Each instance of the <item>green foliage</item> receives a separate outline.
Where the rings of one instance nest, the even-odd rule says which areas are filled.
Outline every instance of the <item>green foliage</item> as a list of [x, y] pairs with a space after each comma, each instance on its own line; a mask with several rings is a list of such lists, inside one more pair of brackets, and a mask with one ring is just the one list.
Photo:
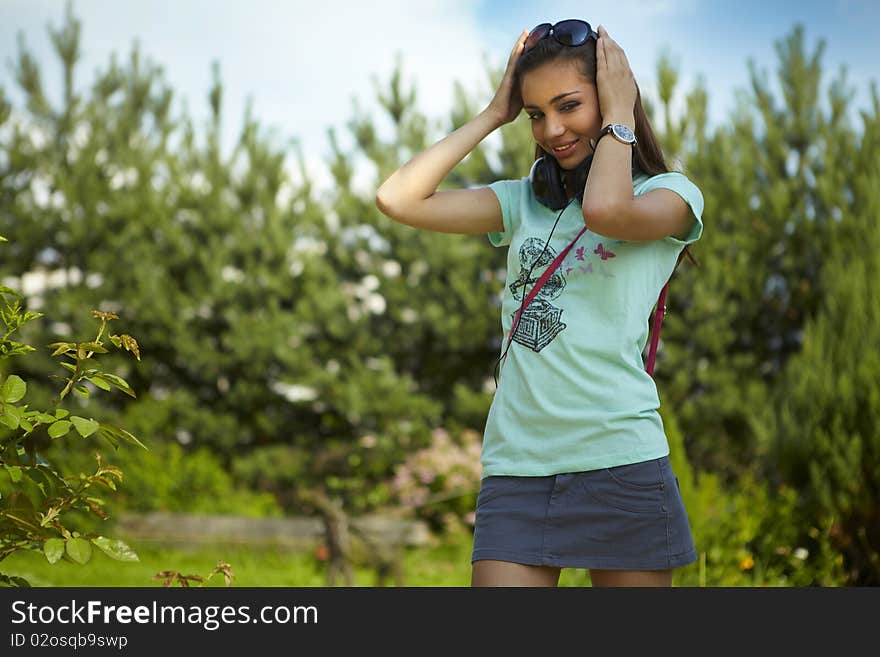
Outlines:
[[802, 351], [788, 363], [776, 401], [778, 412], [765, 419], [766, 440], [773, 441], [774, 463], [783, 476], [801, 491], [804, 503], [812, 516], [831, 525], [836, 544], [846, 556], [854, 584], [880, 585], [880, 436], [877, 432], [880, 419], [880, 357], [874, 345], [880, 344], [880, 309], [876, 301], [880, 292], [880, 228], [877, 223], [880, 199], [875, 183], [880, 173], [880, 101], [874, 88], [874, 116], [863, 114], [866, 131], [846, 184], [855, 191], [857, 201], [841, 221], [833, 242], [829, 243], [824, 267], [822, 304], [817, 315], [805, 324]]
[[[146, 449], [142, 442], [127, 430], [71, 413], [60, 405], [72, 389], [85, 399], [91, 397], [87, 382], [107, 391], [114, 386], [132, 396], [136, 396], [123, 378], [94, 366], [97, 353], [108, 353], [105, 342], [134, 353], [140, 361], [137, 343], [130, 335], [110, 335], [102, 340], [108, 322], [119, 317], [115, 313], [92, 311], [100, 323], [96, 338], [90, 341], [55, 343], [52, 355], [74, 361], [59, 364], [71, 373], [66, 376], [52, 375], [65, 383], [52, 409], [33, 409], [24, 400], [28, 392], [27, 382], [15, 373], [0, 377], [0, 462], [4, 468], [0, 477], [0, 561], [21, 550], [41, 551], [51, 564], [63, 558], [82, 565], [90, 561], [95, 546], [112, 558], [122, 561], [137, 560], [137, 556], [124, 542], [78, 531], [74, 522], [77, 510], [105, 518], [104, 503], [97, 495], [102, 488], [115, 491], [122, 478], [122, 470], [111, 465], [105, 465], [100, 455], [96, 453], [97, 469], [91, 474], [63, 475], [60, 468], [47, 459], [49, 449], [58, 439], [76, 434], [84, 440], [92, 436], [103, 438], [115, 448], [124, 441]], [[43, 314], [26, 311], [20, 303], [21, 295], [5, 285], [0, 291], [0, 319], [3, 323], [3, 337], [0, 343], [0, 365], [7, 365], [10, 358], [36, 352], [34, 347], [12, 339], [12, 335]], [[6, 576], [0, 572], [0, 583], [13, 586], [29, 586], [26, 579]]]
[[668, 412], [664, 412], [663, 419], [670, 445], [670, 462], [677, 477], [691, 525], [699, 561], [676, 572], [676, 584], [688, 586], [837, 586], [847, 583], [842, 555], [835, 547], [830, 527], [811, 519], [809, 510], [796, 490], [789, 486], [775, 488], [749, 474], [742, 475], [732, 486], [725, 486], [720, 475], [707, 472], [695, 472], [688, 462], [678, 421]]
[[[187, 513], [224, 514], [253, 517], [282, 516], [282, 510], [273, 492], [261, 492], [257, 487], [248, 487], [226, 470], [221, 458], [205, 447], [187, 451], [176, 441], [154, 443], [148, 453], [119, 450], [106, 457], [108, 462], [126, 473], [124, 481], [119, 484], [112, 500], [107, 501], [104, 508], [111, 522], [125, 511], [145, 512], [156, 511]], [[59, 452], [55, 458], [69, 470], [81, 469], [88, 461], [82, 450], [69, 449]]]
[[[236, 481], [254, 491], [263, 491], [274, 496], [281, 508], [293, 508], [297, 506], [296, 494], [300, 482], [305, 478], [311, 459], [310, 455], [303, 449], [284, 445], [271, 445], [257, 448], [237, 459], [233, 465], [232, 473]], [[380, 489], [377, 487], [370, 491], [374, 494]]]
[[158, 511], [237, 515], [255, 517], [280, 516], [282, 511], [273, 495], [237, 486], [231, 474], [224, 470], [221, 459], [206, 448], [185, 452], [179, 444], [171, 442], [158, 444], [145, 459], [142, 455], [139, 467], [135, 468], [130, 455], [118, 454], [120, 466], [130, 473], [120, 488], [115, 508], [139, 511]]
[[[875, 437], [880, 362], [868, 346], [878, 341], [876, 303], [878, 278], [876, 217], [880, 111], [875, 85], [872, 89], [872, 106], [854, 115], [845, 67], [825, 85], [821, 63], [824, 40], [808, 49], [803, 27], [797, 26], [775, 45], [779, 58], [777, 99], [767, 75], [750, 62], [751, 89], [740, 93], [739, 104], [727, 123], [707, 133], [704, 96], [697, 88], [688, 98], [686, 115], [679, 121], [669, 119], [670, 86], [675, 82], [667, 59], [661, 61], [659, 77], [668, 88], [661, 94], [667, 111], [663, 141], [704, 192], [706, 232], [695, 250], [702, 268], [677, 275], [670, 289], [670, 311], [658, 360], [658, 383], [681, 423], [688, 455], [700, 474], [701, 487], [712, 486], [704, 473], [721, 477], [723, 488], [737, 492], [731, 508], [754, 509], [765, 537], [761, 554], [752, 554], [758, 542], [750, 540], [749, 559], [789, 583], [877, 583], [880, 571], [880, 520], [877, 507], [880, 478], [874, 466], [880, 448]], [[718, 528], [718, 537], [739, 544], [752, 532]], [[710, 510], [698, 507], [696, 523]], [[791, 555], [810, 555], [802, 564]]]
[[[183, 548], [171, 548], [151, 543], [138, 546], [139, 562], [120, 564], [101, 554], [95, 554], [93, 567], [85, 569], [64, 561], [50, 566], [42, 556], [29, 553], [19, 553], [9, 559], [9, 571], [15, 576], [34, 582], [34, 586], [49, 587], [94, 587], [99, 586], [122, 587], [160, 587], [167, 579], [158, 574], [175, 572], [187, 577], [194, 573], [207, 573], [218, 567], [217, 553], [226, 555], [222, 563], [234, 564], [234, 578], [230, 585], [242, 587], [326, 587], [326, 564], [317, 560], [313, 550], [294, 551], [277, 548], [218, 544]], [[406, 586], [468, 586], [470, 579], [470, 539], [465, 535], [458, 534], [431, 547], [409, 547], [404, 556], [404, 573]], [[370, 587], [375, 585], [376, 570], [364, 564], [354, 564], [354, 587]], [[221, 570], [211, 579], [190, 579], [187, 584], [208, 587], [222, 587], [227, 585]], [[176, 564], [176, 571], [165, 568], [168, 563]], [[184, 585], [181, 581], [174, 580], [168, 586]]]
[[699, 557], [698, 562], [683, 569], [678, 575], [678, 583], [691, 586], [841, 586], [847, 583], [843, 557], [833, 544], [830, 527], [811, 522], [805, 517], [797, 490], [786, 486], [772, 493], [766, 483], [756, 481], [747, 475], [741, 478], [732, 490], [723, 488], [717, 475], [702, 473], [695, 478], [695, 487], [683, 492], [691, 520]]
[[[820, 60], [824, 41], [808, 52], [803, 28], [798, 26], [776, 46], [780, 59], [777, 79], [785, 97], [776, 99], [767, 76], [750, 63], [751, 90], [740, 92], [738, 108], [711, 134], [706, 132], [704, 95], [697, 88], [688, 98], [688, 110], [681, 126], [674, 126], [665, 142], [682, 145], [673, 155], [704, 192], [706, 231], [694, 250], [701, 269], [680, 268], [670, 288], [670, 314], [663, 326], [665, 353], [658, 354], [658, 379], [680, 414], [688, 451], [699, 467], [727, 473], [733, 481], [766, 454], [769, 446], [756, 425], [773, 394], [787, 361], [801, 350], [804, 323], [820, 309], [826, 254], [837, 236], [835, 226], [865, 202], [867, 190], [848, 185], [847, 174], [868, 146], [860, 143], [856, 126], [847, 121], [850, 94], [844, 70], [830, 85], [823, 99]], [[824, 100], [831, 111], [822, 111]]]

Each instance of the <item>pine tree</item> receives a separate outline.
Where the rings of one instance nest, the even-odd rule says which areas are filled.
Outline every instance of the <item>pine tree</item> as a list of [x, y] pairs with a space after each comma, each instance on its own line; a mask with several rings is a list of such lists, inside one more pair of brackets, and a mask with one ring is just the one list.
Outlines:
[[801, 490], [801, 509], [806, 518], [832, 521], [832, 536], [846, 558], [852, 584], [880, 585], [880, 435], [877, 431], [880, 421], [880, 316], [880, 224], [880, 193], [875, 182], [880, 178], [880, 101], [874, 84], [872, 113], [862, 111], [863, 135], [847, 169], [835, 173], [836, 183], [842, 185], [852, 202], [839, 208], [834, 240], [827, 244], [822, 279], [820, 312], [805, 326], [802, 351], [789, 362], [776, 395], [776, 413], [766, 419], [766, 432], [774, 446], [774, 462], [784, 480]]
[[798, 25], [776, 45], [779, 58], [778, 80], [784, 98], [776, 99], [766, 74], [749, 61], [752, 89], [741, 93], [729, 122], [706, 134], [705, 95], [699, 86], [689, 95], [686, 125], [676, 125], [672, 143], [682, 145], [675, 157], [701, 189], [705, 200], [703, 238], [693, 248], [701, 268], [680, 267], [670, 287], [668, 320], [664, 322], [664, 348], [658, 356], [658, 381], [668, 403], [677, 409], [690, 455], [697, 467], [726, 473], [729, 480], [752, 467], [768, 449], [756, 424], [787, 361], [800, 351], [804, 323], [818, 312], [823, 265], [837, 215], [853, 204], [840, 180], [851, 166], [857, 136], [846, 120], [848, 98], [844, 71], [828, 88], [829, 115], [823, 111], [821, 57], [825, 45], [821, 39], [811, 54], [805, 51], [804, 29]]

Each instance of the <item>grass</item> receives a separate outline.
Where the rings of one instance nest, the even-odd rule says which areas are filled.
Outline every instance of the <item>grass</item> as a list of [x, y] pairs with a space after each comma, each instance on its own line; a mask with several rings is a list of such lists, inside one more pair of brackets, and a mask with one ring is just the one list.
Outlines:
[[[140, 558], [138, 562], [118, 562], [95, 550], [89, 563], [81, 565], [63, 560], [51, 565], [41, 553], [19, 550], [0, 563], [0, 573], [26, 578], [33, 587], [161, 587], [163, 582], [153, 576], [162, 571], [175, 571], [185, 575], [193, 574], [207, 577], [219, 561], [228, 562], [234, 576], [232, 587], [327, 587], [325, 563], [317, 560], [311, 552], [293, 552], [275, 548], [220, 545], [192, 547], [170, 547], [146, 543], [130, 543]], [[408, 548], [404, 557], [404, 587], [466, 587], [470, 585], [471, 568], [470, 563], [471, 538], [469, 534], [461, 534], [429, 547]], [[590, 582], [585, 570], [562, 570], [559, 586], [587, 586]], [[371, 587], [376, 585], [376, 573], [371, 568], [355, 565], [353, 587]], [[225, 586], [223, 574], [213, 576], [206, 586]], [[343, 585], [339, 577], [336, 585]], [[393, 586], [393, 579], [386, 583]]]

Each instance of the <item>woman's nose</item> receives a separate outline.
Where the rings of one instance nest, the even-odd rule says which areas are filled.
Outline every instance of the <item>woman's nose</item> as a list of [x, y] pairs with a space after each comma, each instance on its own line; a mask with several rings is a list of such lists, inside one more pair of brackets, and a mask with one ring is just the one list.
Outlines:
[[551, 139], [560, 136], [565, 132], [565, 128], [563, 122], [556, 118], [549, 116], [547, 116], [544, 127], [545, 131], [545, 139]]

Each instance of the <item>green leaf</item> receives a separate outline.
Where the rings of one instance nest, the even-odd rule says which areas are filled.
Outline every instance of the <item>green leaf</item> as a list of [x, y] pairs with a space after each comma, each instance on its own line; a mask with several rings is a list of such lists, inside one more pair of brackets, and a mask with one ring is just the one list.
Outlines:
[[22, 471], [21, 467], [17, 466], [12, 466], [3, 464], [13, 483], [18, 483], [22, 478]]
[[50, 438], [57, 438], [66, 435], [69, 431], [71, 427], [71, 422], [66, 420], [59, 420], [50, 425], [48, 431]]
[[110, 432], [106, 426], [102, 426], [99, 430], [97, 434], [107, 440], [114, 448], [114, 449], [118, 449], [119, 445], [119, 440]]
[[19, 423], [22, 428], [27, 432], [29, 432], [33, 431], [33, 425], [26, 419], [22, 418]]
[[121, 440], [140, 447], [148, 451], [149, 450], [142, 442], [129, 432], [123, 429], [106, 425], [102, 425], [100, 429], [119, 441]]
[[136, 397], [136, 395], [127, 382], [120, 377], [112, 374], [105, 373], [101, 373], [99, 376], [114, 385], [121, 390], [132, 397]]
[[14, 430], [18, 428], [20, 420], [20, 412], [15, 412], [18, 411], [17, 407], [6, 407], [3, 413], [0, 413], [0, 423]]
[[87, 540], [83, 538], [78, 537], [67, 540], [65, 548], [68, 555], [73, 561], [82, 565], [86, 564], [91, 559], [92, 551], [91, 543]]
[[0, 406], [0, 422], [13, 429], [16, 429], [24, 416], [25, 408], [11, 405]]
[[[25, 468], [24, 472], [38, 487], [45, 497], [59, 497], [59, 495], [68, 494], [73, 492], [69, 484], [57, 473], [47, 466], [38, 465]], [[41, 522], [41, 525], [45, 526], [45, 522]]]
[[106, 554], [112, 558], [119, 561], [134, 562], [140, 561], [138, 555], [123, 541], [116, 539], [111, 539], [102, 536], [92, 539], [92, 543], [94, 544]]
[[47, 345], [50, 347], [56, 347], [56, 349], [51, 355], [53, 356], [61, 354], [73, 349], [76, 347], [75, 343], [63, 342], [57, 342]]
[[11, 587], [26, 588], [30, 588], [30, 583], [25, 579], [20, 577], [14, 576], [10, 576], [0, 573], [0, 584]]
[[60, 419], [61, 419], [69, 415], [69, 411], [68, 411], [64, 409], [56, 409], [55, 416], [55, 418]]
[[70, 363], [61, 362], [60, 365], [65, 368], [72, 372], [76, 373], [76, 366]]
[[45, 472], [44, 469], [37, 466], [32, 466], [24, 469], [24, 473], [30, 480], [34, 482], [41, 492], [44, 497], [49, 497], [53, 494], [55, 489], [54, 484], [48, 477]]
[[55, 421], [56, 417], [46, 413], [39, 412], [33, 417], [37, 420], [43, 423], [51, 423]]
[[74, 387], [75, 392], [84, 398], [89, 398], [90, 394], [89, 389], [85, 386], [80, 384]]
[[18, 401], [26, 395], [26, 384], [21, 378], [16, 375], [9, 375], [0, 388], [0, 400], [10, 404]]
[[71, 416], [70, 420], [82, 437], [87, 437], [99, 429], [100, 424], [92, 419], [87, 419], [77, 416]]
[[145, 444], [142, 443], [139, 439], [129, 432], [123, 429], [120, 429], [121, 434], [126, 441], [132, 444], [140, 447], [145, 450], [149, 451]]
[[57, 538], [47, 539], [44, 543], [43, 551], [49, 563], [52, 564], [56, 563], [63, 555], [65, 547], [64, 540]]
[[21, 355], [33, 351], [37, 351], [32, 347], [25, 344], [13, 341], [4, 341], [0, 340], [0, 354], [9, 357], [17, 355]]
[[86, 377], [88, 381], [89, 381], [99, 388], [106, 391], [110, 391], [112, 386], [99, 375], [90, 377]]

